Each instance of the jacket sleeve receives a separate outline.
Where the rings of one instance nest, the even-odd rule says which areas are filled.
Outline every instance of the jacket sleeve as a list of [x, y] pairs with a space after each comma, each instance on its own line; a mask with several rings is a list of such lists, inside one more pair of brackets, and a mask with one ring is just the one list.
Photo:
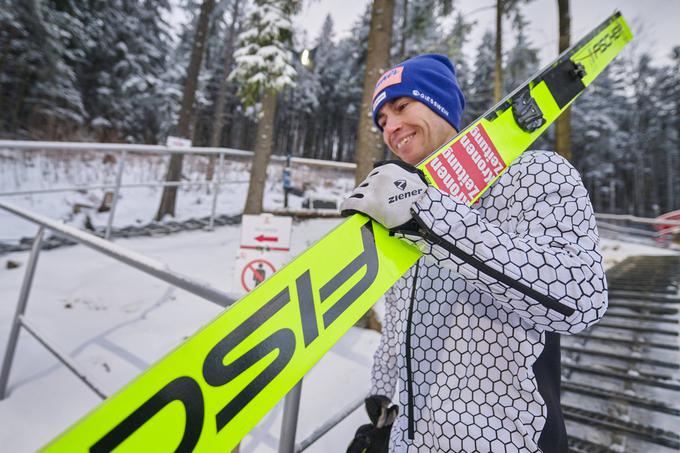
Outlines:
[[607, 308], [607, 286], [598, 245], [599, 240], [594, 216], [587, 192], [577, 172], [565, 159], [554, 153], [530, 152], [525, 154], [503, 175], [484, 209], [498, 209], [500, 213], [507, 212], [507, 216], [499, 215], [498, 221], [489, 222], [477, 211], [432, 187], [412, 206], [414, 217], [424, 233], [424, 238], [416, 241], [421, 250], [435, 259], [442, 266], [451, 269], [465, 278], [477, 288], [540, 329], [565, 334], [579, 332], [601, 318]]
[[383, 322], [380, 342], [378, 347], [374, 354], [374, 359], [371, 374], [371, 395], [383, 395], [392, 400], [396, 387], [398, 375], [397, 359], [398, 349], [398, 341], [395, 323], [397, 315], [397, 292], [393, 286], [385, 295], [385, 312]]

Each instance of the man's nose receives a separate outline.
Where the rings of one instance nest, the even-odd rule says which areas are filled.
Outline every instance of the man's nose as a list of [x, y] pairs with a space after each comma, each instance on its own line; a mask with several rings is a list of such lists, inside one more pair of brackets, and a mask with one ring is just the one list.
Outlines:
[[392, 118], [388, 117], [386, 121], [383, 130], [388, 134], [390, 134], [398, 130], [401, 126], [402, 122], [397, 118]]

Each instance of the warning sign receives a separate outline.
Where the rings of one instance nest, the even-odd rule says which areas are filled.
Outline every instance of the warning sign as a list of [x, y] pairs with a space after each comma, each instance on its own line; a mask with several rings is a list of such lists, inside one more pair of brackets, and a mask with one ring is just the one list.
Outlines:
[[288, 260], [290, 245], [290, 236], [292, 221], [291, 217], [281, 217], [264, 214], [259, 216], [251, 215], [244, 215], [242, 221], [241, 244], [237, 254], [234, 270], [232, 291], [244, 294], [250, 292], [284, 266]]
[[250, 291], [264, 281], [269, 276], [276, 272], [277, 270], [271, 262], [263, 259], [257, 259], [251, 261], [246, 264], [241, 273], [241, 285], [246, 291]]
[[261, 283], [270, 277], [285, 265], [288, 257], [288, 253], [282, 252], [268, 252], [260, 250], [244, 249], [240, 249], [237, 254], [234, 269], [233, 284], [232, 291], [244, 294], [254, 289]]
[[506, 165], [482, 125], [477, 125], [449, 148], [426, 164], [425, 168], [439, 188], [457, 197], [465, 203], [469, 203], [495, 178], [502, 172]]

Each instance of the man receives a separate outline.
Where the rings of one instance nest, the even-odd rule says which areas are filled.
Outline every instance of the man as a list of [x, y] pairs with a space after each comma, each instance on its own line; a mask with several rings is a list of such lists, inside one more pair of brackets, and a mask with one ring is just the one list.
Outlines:
[[[458, 133], [464, 102], [451, 62], [442, 55], [422, 55], [405, 61], [385, 74], [379, 81], [374, 94], [373, 117], [386, 145], [402, 160], [379, 165], [342, 205], [343, 211], [364, 213], [422, 249], [424, 255], [387, 294], [384, 324], [380, 345], [374, 356], [371, 394], [365, 403], [372, 423], [361, 428], [348, 451], [387, 451], [387, 435], [391, 452], [418, 451], [495, 452], [567, 452], [567, 440], [560, 404], [560, 334], [573, 334], [596, 322], [607, 309], [607, 293], [595, 221], [587, 193], [575, 169], [559, 155], [544, 151], [525, 151], [472, 207], [426, 184], [424, 176], [413, 167]], [[398, 408], [390, 406], [395, 389], [399, 388]], [[400, 199], [393, 195], [405, 192], [417, 195]]]

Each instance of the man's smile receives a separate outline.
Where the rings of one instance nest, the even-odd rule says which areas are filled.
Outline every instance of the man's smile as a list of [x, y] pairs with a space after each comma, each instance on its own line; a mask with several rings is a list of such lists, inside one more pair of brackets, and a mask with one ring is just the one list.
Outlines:
[[416, 133], [415, 132], [410, 134], [398, 141], [396, 145], [396, 149], [398, 150], [400, 149], [414, 137]]

